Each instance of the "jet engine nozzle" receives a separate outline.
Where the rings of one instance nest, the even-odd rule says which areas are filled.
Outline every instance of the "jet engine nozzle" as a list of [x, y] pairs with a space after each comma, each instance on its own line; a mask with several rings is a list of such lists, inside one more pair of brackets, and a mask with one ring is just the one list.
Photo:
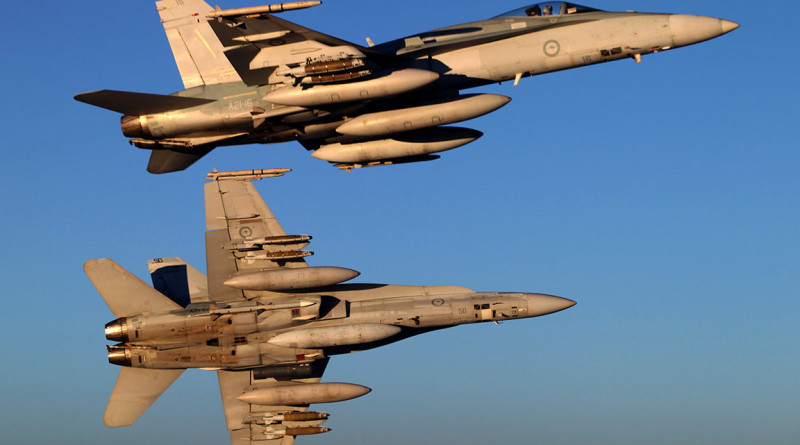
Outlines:
[[120, 120], [120, 125], [124, 136], [132, 138], [146, 138], [150, 137], [149, 132], [146, 132], [142, 124], [142, 120], [139, 116], [127, 115], [123, 115]]
[[110, 322], [105, 325], [105, 335], [108, 340], [124, 343], [128, 342], [129, 340], [127, 325], [127, 318], [122, 317]]
[[110, 364], [121, 366], [131, 366], [132, 362], [130, 349], [126, 348], [116, 347], [108, 347], [108, 360]]

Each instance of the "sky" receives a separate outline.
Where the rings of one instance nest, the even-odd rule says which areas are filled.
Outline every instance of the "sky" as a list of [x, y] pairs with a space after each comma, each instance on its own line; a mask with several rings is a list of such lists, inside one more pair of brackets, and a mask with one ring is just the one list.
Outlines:
[[[2, 281], [6, 290], [0, 333], [6, 342], [0, 381], [0, 430], [6, 444], [189, 443], [197, 445], [229, 443], [214, 372], [187, 371], [131, 428], [108, 429], [101, 418], [118, 372], [106, 359], [103, 325], [114, 318], [81, 270], [86, 259], [109, 257], [148, 282], [146, 259], [176, 255], [205, 270], [202, 179], [209, 170], [290, 167], [293, 173], [255, 184], [288, 232], [313, 234], [309, 264], [348, 267], [362, 272], [357, 281], [423, 285], [459, 285], [482, 291], [550, 292], [579, 302], [569, 310], [536, 319], [458, 327], [406, 340], [377, 350], [334, 357], [323, 380], [357, 383], [374, 389], [367, 397], [321, 407], [332, 413], [330, 433], [298, 440], [304, 444], [382, 443], [536, 444], [800, 444], [800, 324], [800, 195], [799, 64], [791, 48], [800, 39], [795, 2], [693, 1], [606, 1], [589, 4], [600, 9], [687, 13], [725, 18], [742, 24], [735, 32], [701, 44], [644, 57], [641, 65], [628, 60], [554, 73], [471, 90], [512, 96], [508, 106], [465, 124], [486, 133], [480, 140], [426, 163], [363, 169], [347, 174], [313, 158], [297, 143], [218, 149], [185, 172], [157, 176], [146, 173], [148, 152], [131, 147], [119, 130], [118, 114], [73, 101], [73, 95], [100, 88], [166, 94], [183, 88], [153, 4], [145, 1], [45, 2], [5, 4], [3, 91], [1, 162], [4, 168]], [[367, 36], [377, 43], [434, 28], [486, 18], [525, 4], [518, 1], [381, 1], [327, 0], [322, 6], [283, 14], [284, 19], [360, 44]], [[230, 0], [220, 5], [229, 8], [256, 4]]]

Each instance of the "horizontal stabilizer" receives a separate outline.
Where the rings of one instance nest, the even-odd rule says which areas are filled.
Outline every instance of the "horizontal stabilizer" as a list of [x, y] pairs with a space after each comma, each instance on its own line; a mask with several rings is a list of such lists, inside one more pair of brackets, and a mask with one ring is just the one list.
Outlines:
[[185, 369], [153, 369], [122, 367], [107, 406], [103, 419], [106, 426], [113, 427], [131, 426], [157, 398], [183, 373]]
[[117, 318], [135, 315], [145, 312], [164, 312], [183, 308], [120, 266], [110, 259], [93, 259], [86, 262], [84, 266], [84, 271], [94, 285], [113, 313]]
[[129, 115], [144, 115], [188, 108], [213, 102], [213, 99], [209, 99], [142, 93], [108, 90], [101, 90], [75, 95], [75, 100], [106, 109]]
[[168, 150], [153, 150], [148, 164], [147, 171], [154, 174], [160, 174], [180, 171], [184, 170], [196, 162], [211, 151], [214, 147], [206, 149], [198, 149], [191, 152], [179, 152]]

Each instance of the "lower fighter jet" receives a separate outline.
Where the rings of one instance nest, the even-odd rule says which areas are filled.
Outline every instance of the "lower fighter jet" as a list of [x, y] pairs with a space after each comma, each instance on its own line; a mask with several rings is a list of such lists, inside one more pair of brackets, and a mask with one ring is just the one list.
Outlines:
[[284, 174], [288, 169], [211, 172], [205, 185], [207, 277], [177, 257], [149, 260], [153, 288], [109, 259], [87, 260], [84, 270], [116, 318], [105, 326], [106, 338], [118, 344], [108, 347], [108, 361], [122, 368], [103, 417], [109, 427], [130, 426], [188, 367], [217, 370], [227, 426], [233, 445], [263, 443], [290, 445], [296, 436], [328, 432], [322, 425], [328, 414], [309, 410], [309, 405], [347, 400], [366, 394], [371, 389], [351, 383], [319, 382], [331, 356], [378, 347], [423, 333], [462, 324], [528, 318], [554, 313], [575, 305], [572, 300], [544, 294], [528, 293], [479, 292], [457, 286], [411, 286], [380, 284], [339, 284], [359, 275], [353, 269], [307, 265], [304, 258], [313, 253], [305, 250], [311, 237], [307, 235], [287, 235], [250, 181]]

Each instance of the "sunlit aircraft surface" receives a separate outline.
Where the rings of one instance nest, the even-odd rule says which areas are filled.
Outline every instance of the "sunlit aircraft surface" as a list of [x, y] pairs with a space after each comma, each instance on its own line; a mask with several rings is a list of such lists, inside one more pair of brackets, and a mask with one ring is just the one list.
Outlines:
[[218, 146], [298, 141], [316, 157], [344, 169], [437, 159], [437, 153], [472, 142], [483, 134], [477, 130], [449, 126], [496, 110], [510, 101], [508, 96], [481, 93], [464, 94], [460, 91], [500, 81], [518, 82], [524, 77], [626, 58], [641, 61], [641, 56], [709, 40], [739, 27], [732, 21], [703, 16], [630, 12], [609, 12], [566, 2], [544, 2], [516, 9], [492, 18], [433, 30], [374, 46], [357, 45], [278, 18], [274, 13], [319, 5], [318, 0], [222, 10], [199, 0], [162, 0], [156, 4], [186, 90], [169, 95], [160, 95], [104, 90], [76, 95], [77, 100], [122, 113], [121, 130], [134, 146], [152, 151], [147, 170], [154, 174], [183, 170]]
[[[205, 186], [207, 277], [178, 258], [160, 258], [149, 261], [153, 288], [109, 259], [88, 260], [83, 268], [116, 318], [105, 326], [106, 337], [117, 344], [108, 347], [108, 362], [122, 367], [104, 415], [104, 422], [111, 427], [130, 426], [188, 367], [217, 370], [227, 427], [233, 444], [291, 444], [295, 436], [324, 433], [327, 413], [309, 410], [309, 405], [347, 400], [366, 394], [370, 389], [353, 383], [319, 382], [331, 356], [374, 348], [427, 332], [468, 323], [507, 321], [550, 314], [573, 306], [575, 301], [545, 294], [509, 292], [477, 292], [458, 286], [410, 286], [379, 284], [339, 284], [358, 275], [356, 271], [340, 267], [308, 266], [304, 259], [312, 253], [304, 249], [312, 237], [286, 233], [250, 181], [263, 177], [282, 175], [287, 169], [211, 173]], [[531, 339], [518, 339], [527, 345]]]

